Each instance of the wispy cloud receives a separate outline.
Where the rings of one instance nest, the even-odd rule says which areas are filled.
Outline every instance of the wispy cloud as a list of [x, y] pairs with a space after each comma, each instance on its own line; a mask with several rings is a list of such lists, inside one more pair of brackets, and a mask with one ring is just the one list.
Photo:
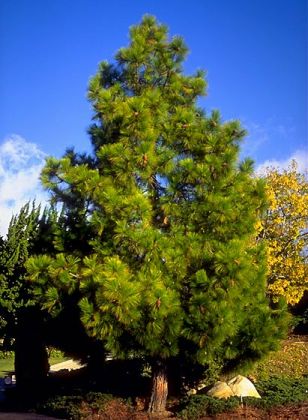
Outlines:
[[243, 125], [248, 130], [248, 134], [243, 143], [241, 153], [242, 157], [248, 156], [252, 157], [258, 161], [258, 155], [265, 153], [262, 151], [272, 148], [274, 143], [278, 144], [283, 144], [291, 139], [295, 137], [295, 129], [291, 121], [284, 125], [278, 122], [272, 117], [261, 123], [248, 121], [243, 118]]
[[41, 171], [44, 165], [46, 154], [38, 148], [36, 144], [27, 141], [19, 135], [12, 135], [4, 139], [0, 147], [0, 235], [4, 236], [7, 232], [8, 225], [13, 215], [18, 213], [20, 209], [27, 201], [35, 199], [37, 204], [41, 203], [44, 204], [47, 202], [47, 196], [41, 187], [39, 177]]
[[252, 156], [263, 146], [268, 142], [270, 137], [269, 130], [263, 126], [255, 123], [246, 123], [244, 125], [248, 132], [248, 134], [243, 143], [242, 148], [242, 155], [244, 156], [248, 155]]
[[287, 169], [290, 165], [293, 159], [297, 162], [298, 167], [298, 171], [302, 173], [306, 172], [308, 169], [308, 150], [296, 150], [292, 155], [285, 159], [281, 160], [271, 159], [273, 160], [267, 160], [257, 166], [255, 171], [257, 175], [262, 175], [266, 173], [267, 168], [275, 168], [279, 170]]

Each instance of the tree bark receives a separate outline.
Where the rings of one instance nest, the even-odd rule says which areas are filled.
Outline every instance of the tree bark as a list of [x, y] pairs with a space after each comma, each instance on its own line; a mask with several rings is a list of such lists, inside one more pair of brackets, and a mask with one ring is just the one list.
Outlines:
[[161, 413], [166, 411], [166, 405], [168, 393], [168, 385], [167, 370], [165, 362], [160, 360], [155, 362], [152, 367], [152, 390], [151, 397], [148, 409], [149, 413]]

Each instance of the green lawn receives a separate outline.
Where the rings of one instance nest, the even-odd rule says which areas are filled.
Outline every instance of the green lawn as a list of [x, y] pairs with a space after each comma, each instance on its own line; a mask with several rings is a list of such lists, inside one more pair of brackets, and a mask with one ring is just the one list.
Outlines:
[[55, 364], [60, 363], [64, 361], [69, 360], [69, 358], [68, 357], [64, 357], [63, 355], [63, 357], [59, 356], [60, 357], [51, 357], [49, 360], [49, 362], [50, 366]]
[[292, 378], [299, 378], [308, 375], [308, 337], [303, 335], [304, 336], [291, 336], [286, 340], [282, 342], [280, 350], [269, 354], [267, 358], [261, 362], [257, 363], [253, 370], [249, 373], [258, 380], [267, 380], [272, 376], [276, 376]]
[[4, 359], [0, 359], [0, 377], [4, 377], [5, 376], [9, 373], [13, 371], [14, 371], [14, 357], [12, 356]]

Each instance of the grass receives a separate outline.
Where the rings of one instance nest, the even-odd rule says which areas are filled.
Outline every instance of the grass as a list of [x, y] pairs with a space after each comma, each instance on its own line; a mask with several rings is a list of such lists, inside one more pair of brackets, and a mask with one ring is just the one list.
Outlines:
[[276, 376], [287, 378], [299, 378], [305, 375], [308, 375], [308, 341], [306, 336], [298, 336], [292, 337], [292, 335], [289, 339], [284, 341], [280, 350], [272, 353], [264, 360], [256, 365], [252, 372], [250, 372], [250, 376], [254, 377], [257, 380], [266, 380], [273, 376], [278, 377]]
[[13, 371], [14, 371], [14, 357], [10, 355], [9, 357], [4, 359], [0, 359], [0, 377], [4, 377], [5, 376], [9, 373]]
[[56, 357], [51, 357], [49, 358], [49, 362], [50, 366], [51, 366], [55, 364], [63, 362], [69, 360], [69, 358], [64, 356], [60, 357], [62, 356], [54, 356]]

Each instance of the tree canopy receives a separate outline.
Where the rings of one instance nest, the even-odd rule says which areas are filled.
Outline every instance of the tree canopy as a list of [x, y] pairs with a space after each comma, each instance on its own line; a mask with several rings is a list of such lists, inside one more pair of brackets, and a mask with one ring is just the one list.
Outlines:
[[68, 221], [63, 235], [74, 240], [63, 241], [55, 256], [43, 255], [28, 259], [27, 267], [43, 306], [53, 313], [60, 311], [67, 296], [77, 295], [81, 319], [89, 334], [101, 340], [114, 357], [127, 357], [140, 354], [153, 364], [154, 383], [150, 411], [164, 410], [166, 394], [159, 397], [157, 383], [161, 380], [166, 390], [166, 366], [169, 360], [179, 355], [189, 362], [209, 366], [216, 364], [231, 368], [247, 360], [254, 360], [275, 347], [278, 338], [282, 336], [284, 319], [280, 308], [270, 309], [266, 294], [266, 256], [263, 244], [254, 242], [256, 220], [264, 208], [266, 199], [263, 181], [252, 177], [253, 166], [250, 160], [239, 162], [239, 147], [245, 132], [238, 121], [223, 122], [217, 110], [208, 114], [198, 106], [198, 99], [207, 92], [203, 71], [187, 77], [183, 72], [183, 63], [188, 51], [181, 37], [169, 39], [167, 28], [148, 15], [141, 23], [130, 28], [130, 44], [117, 52], [114, 63], [103, 62], [90, 82], [88, 95], [94, 110], [94, 122], [89, 131], [93, 148], [92, 155], [82, 155], [70, 150], [61, 159], [49, 158], [42, 174], [43, 185], [51, 192], [52, 200], [63, 205], [63, 217]]

